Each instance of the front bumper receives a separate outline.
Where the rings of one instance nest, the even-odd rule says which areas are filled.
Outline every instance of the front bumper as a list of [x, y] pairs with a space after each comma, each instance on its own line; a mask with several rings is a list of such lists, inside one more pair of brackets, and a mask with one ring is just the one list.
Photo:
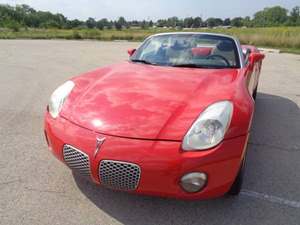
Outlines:
[[[248, 135], [246, 135], [224, 141], [216, 147], [207, 151], [189, 152], [185, 152], [181, 150], [181, 143], [173, 141], [156, 141], [125, 138], [111, 136], [99, 134], [74, 124], [67, 120], [60, 117], [54, 120], [47, 112], [45, 118], [45, 133], [49, 147], [55, 156], [64, 163], [63, 148], [65, 144], [73, 146], [80, 150], [89, 157], [90, 163], [90, 177], [96, 183], [100, 184], [99, 173], [99, 165], [104, 160], [121, 161], [135, 164], [140, 167], [141, 173], [139, 183], [135, 193], [185, 199], [203, 199], [219, 197], [225, 194], [230, 188], [238, 172], [246, 148]], [[179, 184], [182, 176], [191, 172], [204, 172], [208, 175], [208, 180], [204, 189], [197, 193], [187, 193], [183, 191]], [[96, 144], [96, 138], [105, 137], [105, 141], [101, 147], [100, 151], [95, 156]]]

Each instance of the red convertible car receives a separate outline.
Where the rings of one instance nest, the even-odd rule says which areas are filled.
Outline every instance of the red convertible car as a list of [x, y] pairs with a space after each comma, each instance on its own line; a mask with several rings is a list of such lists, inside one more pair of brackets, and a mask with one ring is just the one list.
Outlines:
[[73, 170], [89, 178], [96, 183], [112, 189], [150, 195], [188, 199], [203, 199], [219, 197], [227, 193], [235, 196], [240, 192], [244, 172], [247, 144], [254, 111], [255, 100], [263, 56], [254, 46], [241, 46], [236, 38], [224, 35], [201, 33], [165, 33], [151, 36], [144, 41], [138, 49], [129, 50], [130, 59], [120, 64], [104, 67], [73, 78], [66, 82], [55, 90], [50, 99], [45, 116], [44, 131], [49, 148], [55, 156]]

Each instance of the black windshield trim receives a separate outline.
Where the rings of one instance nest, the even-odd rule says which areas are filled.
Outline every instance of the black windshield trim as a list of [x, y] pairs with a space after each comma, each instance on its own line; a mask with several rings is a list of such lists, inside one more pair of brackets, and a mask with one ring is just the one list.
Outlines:
[[177, 67], [181, 67], [192, 68], [196, 68], [213, 69], [236, 69], [240, 67], [234, 66], [226, 66], [210, 65], [203, 65], [190, 63], [186, 63], [184, 64], [173, 64], [168, 66]]
[[134, 63], [141, 63], [149, 65], [159, 65], [157, 64], [146, 60], [134, 59], [129, 60]]

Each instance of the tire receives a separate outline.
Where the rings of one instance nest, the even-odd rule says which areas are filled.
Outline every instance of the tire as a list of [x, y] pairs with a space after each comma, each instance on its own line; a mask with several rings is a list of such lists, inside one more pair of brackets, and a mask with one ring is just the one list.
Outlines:
[[257, 95], [257, 91], [258, 87], [256, 87], [253, 93], [253, 95], [252, 95], [254, 100], [256, 100]]
[[229, 191], [228, 192], [229, 195], [234, 196], [239, 195], [240, 192], [242, 188], [243, 181], [245, 170], [245, 160], [246, 162], [245, 158], [247, 157], [244, 157], [243, 161], [242, 161], [240, 169], [236, 178]]

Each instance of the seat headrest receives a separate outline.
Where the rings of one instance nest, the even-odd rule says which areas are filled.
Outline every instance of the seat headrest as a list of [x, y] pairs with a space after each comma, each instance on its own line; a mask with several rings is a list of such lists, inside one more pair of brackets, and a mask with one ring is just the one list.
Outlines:
[[207, 56], [211, 54], [212, 50], [212, 48], [210, 47], [195, 47], [197, 48], [192, 48], [192, 55], [195, 56]]

